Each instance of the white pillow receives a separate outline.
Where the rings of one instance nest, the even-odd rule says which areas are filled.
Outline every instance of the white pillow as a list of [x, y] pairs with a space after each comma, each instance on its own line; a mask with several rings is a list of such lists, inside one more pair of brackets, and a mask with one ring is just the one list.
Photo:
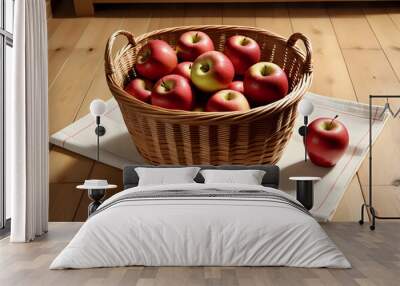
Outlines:
[[224, 170], [206, 169], [200, 171], [205, 180], [205, 184], [216, 183], [227, 183], [240, 184], [257, 185], [261, 185], [264, 176], [266, 172], [261, 170]]
[[194, 179], [198, 173], [200, 169], [199, 167], [192, 167], [170, 168], [154, 168], [138, 167], [134, 169], [138, 175], [139, 179], [138, 186], [154, 185], [177, 184], [191, 183], [195, 183]]

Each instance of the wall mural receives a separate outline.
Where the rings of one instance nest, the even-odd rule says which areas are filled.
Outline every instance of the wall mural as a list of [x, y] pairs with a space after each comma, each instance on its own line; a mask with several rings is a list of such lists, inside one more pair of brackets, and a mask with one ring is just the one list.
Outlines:
[[[311, 85], [313, 68], [311, 43], [305, 35], [296, 33], [286, 39], [257, 28], [226, 26], [192, 26], [165, 29], [148, 33], [136, 38], [128, 31], [117, 31], [109, 38], [105, 53], [105, 70], [107, 82], [114, 97], [105, 103], [97, 101], [102, 106], [92, 109], [93, 116], [89, 114], [51, 136], [51, 142], [62, 147], [121, 169], [126, 165], [138, 164], [215, 165], [240, 165], [277, 164], [281, 170], [280, 189], [295, 195], [297, 186], [289, 178], [299, 176], [319, 177], [323, 179], [315, 182], [315, 195], [314, 206], [311, 211], [315, 217], [323, 221], [330, 220], [344, 193], [368, 151], [369, 111], [368, 105], [350, 101], [345, 101], [307, 92]], [[374, 141], [383, 129], [387, 118], [385, 113], [373, 122]], [[128, 44], [119, 51], [118, 56], [114, 58], [113, 45], [117, 38], [128, 38]], [[384, 111], [382, 106], [373, 106], [374, 118]], [[296, 43], [303, 43], [304, 51], [297, 48]]]

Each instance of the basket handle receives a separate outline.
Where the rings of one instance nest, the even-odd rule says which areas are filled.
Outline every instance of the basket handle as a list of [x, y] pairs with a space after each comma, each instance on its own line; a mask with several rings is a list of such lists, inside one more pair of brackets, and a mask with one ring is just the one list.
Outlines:
[[123, 30], [120, 30], [113, 33], [108, 40], [106, 45], [105, 56], [105, 71], [107, 75], [113, 74], [115, 71], [114, 63], [112, 55], [112, 49], [115, 41], [118, 36], [121, 35], [125, 36], [128, 40], [129, 44], [130, 44], [135, 47], [136, 43], [133, 34], [127, 31]]
[[304, 71], [310, 74], [313, 70], [312, 61], [312, 48], [310, 40], [303, 34], [301, 33], [295, 33], [291, 35], [287, 41], [287, 45], [290, 47], [294, 46], [298, 40], [302, 40], [306, 50], [306, 56], [304, 64]]

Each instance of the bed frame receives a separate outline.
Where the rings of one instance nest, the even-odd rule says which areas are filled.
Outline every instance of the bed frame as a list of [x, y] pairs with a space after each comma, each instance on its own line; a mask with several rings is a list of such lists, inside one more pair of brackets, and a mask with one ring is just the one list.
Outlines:
[[[263, 170], [267, 173], [263, 176], [262, 185], [266, 187], [279, 188], [279, 176], [280, 170], [278, 166], [272, 165], [260, 165], [244, 166], [236, 165], [214, 166], [206, 166], [196, 165], [194, 166], [199, 167], [202, 169], [208, 169], [231, 170], [248, 170], [250, 169]], [[151, 168], [155, 167], [160, 168], [160, 167], [167, 168], [185, 167], [186, 166], [166, 165], [157, 166], [145, 165], [132, 165], [124, 167], [123, 173], [123, 181], [124, 189], [135, 187], [138, 185], [139, 178], [135, 170], [136, 167], [147, 167]], [[199, 183], [203, 183], [204, 179], [200, 173], [195, 177], [195, 181]]]

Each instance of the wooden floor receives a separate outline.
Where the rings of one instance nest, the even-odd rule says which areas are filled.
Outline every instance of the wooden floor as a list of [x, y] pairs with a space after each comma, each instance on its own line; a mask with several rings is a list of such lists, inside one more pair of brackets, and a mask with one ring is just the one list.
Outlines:
[[36, 286], [55, 285], [59, 286], [86, 285], [118, 285], [157, 286], [165, 285], [176, 286], [186, 285], [195, 286], [215, 286], [219, 285], [234, 286], [256, 286], [271, 285], [275, 286], [284, 285], [290, 286], [321, 285], [333, 286], [337, 285], [386, 286], [399, 286], [400, 260], [400, 223], [385, 223], [379, 224], [375, 232], [370, 232], [367, 225], [361, 226], [355, 223], [331, 223], [323, 226], [331, 238], [343, 252], [352, 264], [353, 269], [314, 269], [279, 267], [136, 267], [78, 270], [48, 270], [50, 263], [69, 241], [79, 228], [82, 223], [73, 223], [50, 223], [49, 234], [29, 244], [8, 244], [8, 238], [0, 241], [0, 286], [16, 286], [25, 285]]
[[[50, 133], [56, 132], [89, 112], [90, 101], [96, 98], [108, 99], [111, 95], [106, 85], [104, 74], [103, 57], [106, 40], [111, 33], [118, 29], [128, 29], [136, 35], [159, 28], [190, 24], [233, 24], [255, 26], [267, 29], [287, 37], [295, 31], [302, 32], [311, 38], [314, 50], [315, 76], [312, 91], [323, 95], [367, 103], [368, 94], [400, 94], [400, 8], [368, 7], [361, 4], [343, 7], [323, 6], [275, 6], [249, 4], [245, 5], [171, 5], [159, 6], [150, 4], [121, 9], [99, 11], [95, 18], [53, 18], [48, 21], [49, 43], [49, 101]], [[52, 146], [50, 152], [50, 220], [55, 221], [85, 221], [88, 198], [84, 192], [74, 190], [75, 186], [88, 178], [104, 178], [121, 186], [121, 171]], [[392, 120], [376, 143], [374, 177], [374, 182], [376, 205], [380, 215], [400, 215], [400, 193], [395, 181], [400, 178], [400, 172], [397, 166], [400, 161], [400, 120]], [[365, 161], [349, 187], [334, 217], [335, 221], [354, 221], [359, 219], [359, 207], [367, 190], [368, 176], [368, 165]]]

